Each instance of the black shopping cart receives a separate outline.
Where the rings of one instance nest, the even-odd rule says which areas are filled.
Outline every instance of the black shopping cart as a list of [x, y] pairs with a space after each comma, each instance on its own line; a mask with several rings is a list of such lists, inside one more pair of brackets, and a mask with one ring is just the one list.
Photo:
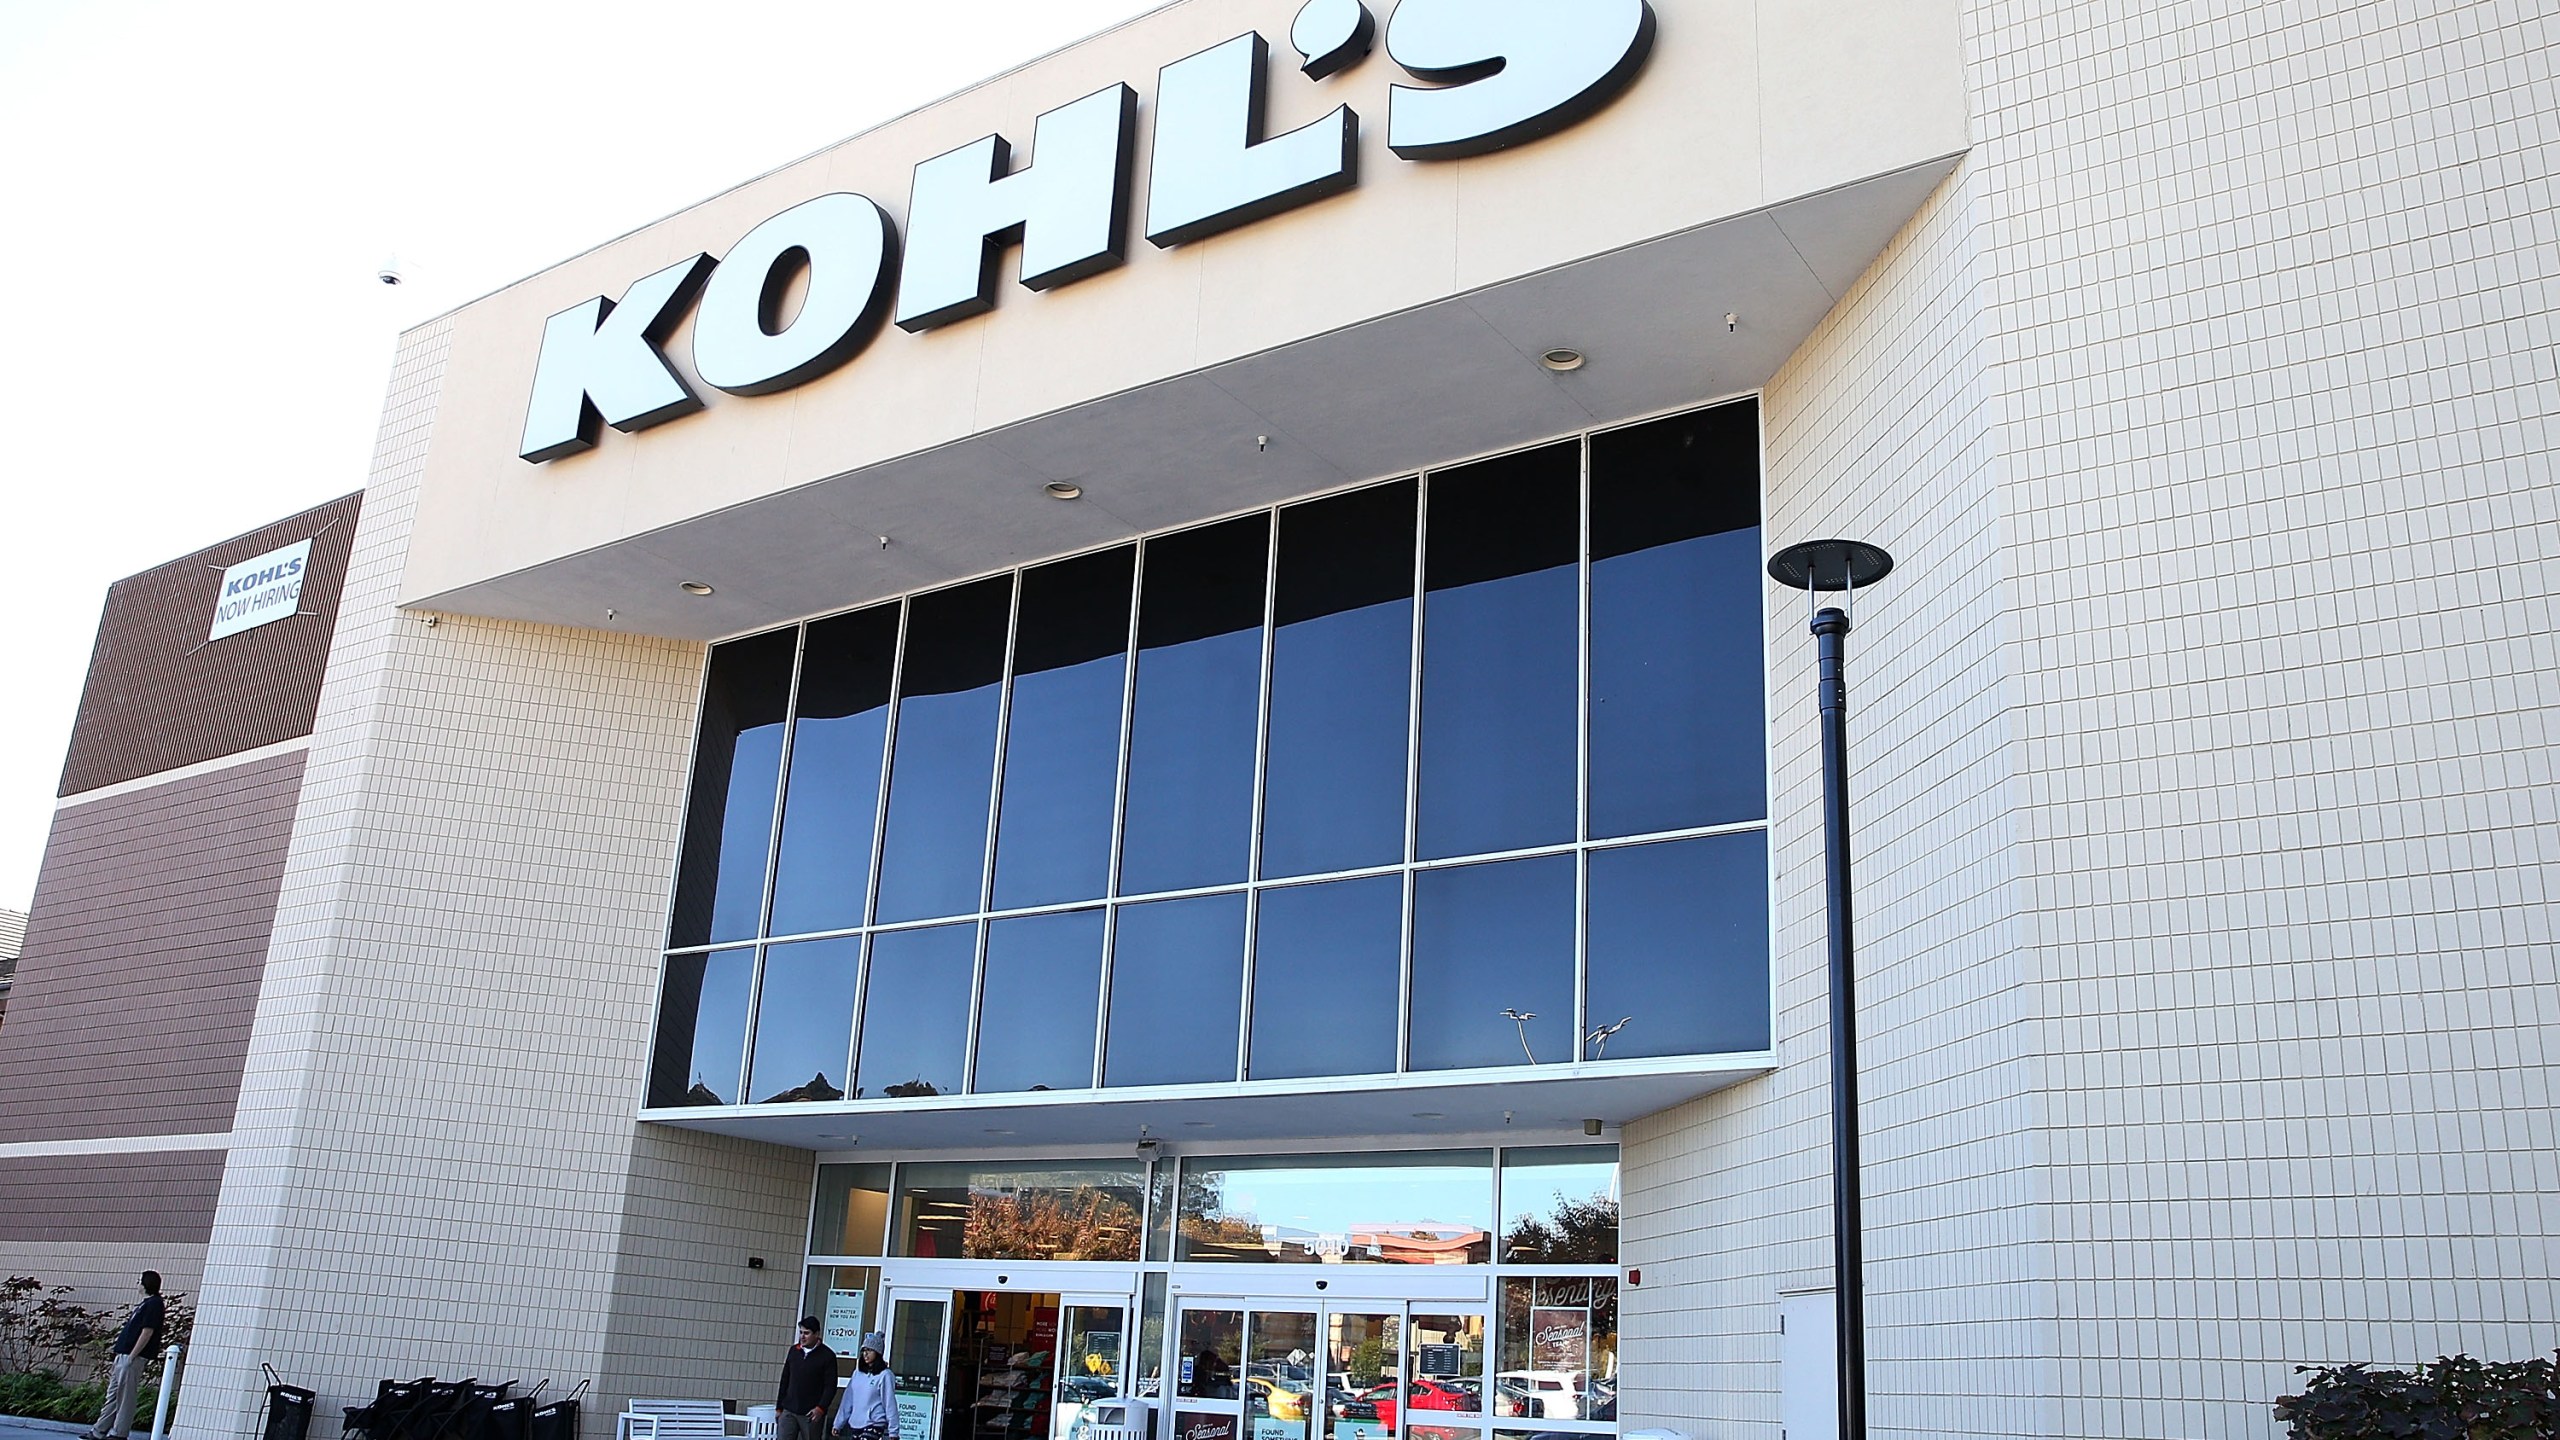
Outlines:
[[317, 1398], [316, 1391], [283, 1383], [273, 1366], [262, 1362], [261, 1368], [269, 1382], [266, 1391], [265, 1412], [261, 1429], [264, 1440], [307, 1440]]
[[548, 1378], [538, 1382], [526, 1395], [499, 1398], [491, 1403], [481, 1419], [479, 1440], [529, 1440], [532, 1416], [542, 1394], [549, 1386]]
[[566, 1398], [534, 1408], [530, 1416], [526, 1440], [578, 1440], [581, 1402], [591, 1382], [583, 1380]]
[[435, 1382], [432, 1376], [409, 1381], [387, 1380], [378, 1381], [376, 1397], [369, 1404], [345, 1408], [344, 1427], [347, 1440], [396, 1440], [412, 1412], [428, 1399]]

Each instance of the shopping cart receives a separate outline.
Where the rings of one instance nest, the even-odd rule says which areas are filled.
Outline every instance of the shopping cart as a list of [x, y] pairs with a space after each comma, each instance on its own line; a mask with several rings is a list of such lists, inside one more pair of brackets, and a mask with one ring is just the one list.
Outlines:
[[283, 1383], [273, 1366], [262, 1362], [261, 1368], [269, 1382], [266, 1392], [265, 1411], [261, 1430], [265, 1440], [305, 1440], [309, 1431], [317, 1397], [316, 1391]]
[[582, 1380], [567, 1398], [534, 1408], [530, 1416], [525, 1440], [578, 1440], [581, 1401], [592, 1381]]
[[378, 1382], [376, 1397], [369, 1404], [345, 1408], [344, 1428], [348, 1440], [395, 1440], [412, 1411], [426, 1401], [435, 1382], [432, 1376], [409, 1381], [385, 1380]]

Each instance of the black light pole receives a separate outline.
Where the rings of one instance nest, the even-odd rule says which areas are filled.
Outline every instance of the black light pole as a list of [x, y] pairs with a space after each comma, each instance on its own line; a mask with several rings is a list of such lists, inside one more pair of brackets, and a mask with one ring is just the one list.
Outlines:
[[1861, 542], [1835, 539], [1804, 542], [1784, 549], [1768, 563], [1772, 579], [1809, 593], [1843, 592], [1844, 604], [1815, 609], [1809, 626], [1818, 643], [1818, 692], [1823, 770], [1833, 1114], [1836, 1349], [1840, 1440], [1864, 1440], [1867, 1434], [1861, 1200], [1846, 739], [1845, 644], [1857, 589], [1873, 585], [1888, 575], [1894, 562], [1883, 549]]

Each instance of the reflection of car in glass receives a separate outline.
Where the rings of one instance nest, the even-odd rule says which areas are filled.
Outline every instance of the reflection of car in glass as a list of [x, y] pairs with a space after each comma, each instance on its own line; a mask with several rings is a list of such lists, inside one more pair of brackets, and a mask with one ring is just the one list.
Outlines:
[[[1404, 1405], [1415, 1411], [1473, 1412], [1479, 1408], [1478, 1402], [1459, 1387], [1463, 1382], [1446, 1382], [1430, 1380], [1413, 1380], [1404, 1385]], [[1360, 1393], [1357, 1399], [1374, 1407], [1377, 1421], [1390, 1428], [1396, 1425], [1399, 1402], [1395, 1384], [1380, 1384]]]
[[1278, 1381], [1262, 1376], [1247, 1376], [1245, 1383], [1246, 1408], [1250, 1414], [1267, 1414], [1273, 1419], [1287, 1421], [1304, 1421], [1307, 1417], [1310, 1397], [1306, 1391], [1292, 1388]]
[[1496, 1376], [1495, 1412], [1498, 1416], [1568, 1420], [1581, 1419], [1581, 1401], [1587, 1379], [1581, 1371], [1500, 1371]]
[[1327, 1413], [1333, 1419], [1360, 1422], [1374, 1422], [1380, 1419], [1377, 1406], [1350, 1390], [1339, 1386], [1329, 1386], [1327, 1394]]
[[1089, 1402], [1112, 1397], [1119, 1393], [1116, 1384], [1109, 1378], [1087, 1375], [1067, 1376], [1061, 1383], [1062, 1398], [1072, 1402]]
[[1617, 1419], [1617, 1383], [1614, 1376], [1593, 1381], [1589, 1390], [1589, 1401], [1585, 1418], [1596, 1421], [1613, 1421]]

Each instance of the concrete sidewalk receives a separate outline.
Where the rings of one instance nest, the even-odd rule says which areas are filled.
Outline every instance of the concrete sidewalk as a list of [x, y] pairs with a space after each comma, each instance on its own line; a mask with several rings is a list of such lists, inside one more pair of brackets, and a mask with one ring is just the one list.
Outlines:
[[[0, 1415], [0, 1440], [56, 1440], [85, 1431], [89, 1427], [80, 1423]], [[140, 1440], [147, 1428], [148, 1417], [140, 1417], [130, 1440]]]

